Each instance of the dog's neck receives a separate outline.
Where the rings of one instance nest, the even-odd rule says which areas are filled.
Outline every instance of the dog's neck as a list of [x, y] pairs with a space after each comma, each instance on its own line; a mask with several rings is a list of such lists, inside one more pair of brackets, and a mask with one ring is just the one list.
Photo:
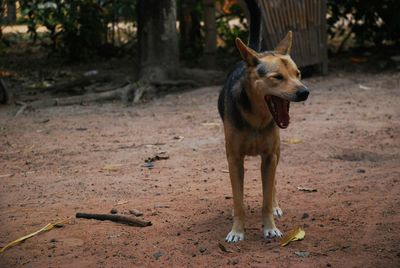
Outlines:
[[240, 85], [239, 99], [241, 100], [239, 104], [241, 113], [243, 117], [253, 128], [258, 129], [264, 129], [272, 124], [274, 126], [274, 120], [270, 111], [265, 101], [264, 96], [254, 89], [251, 79], [249, 74], [246, 74]]

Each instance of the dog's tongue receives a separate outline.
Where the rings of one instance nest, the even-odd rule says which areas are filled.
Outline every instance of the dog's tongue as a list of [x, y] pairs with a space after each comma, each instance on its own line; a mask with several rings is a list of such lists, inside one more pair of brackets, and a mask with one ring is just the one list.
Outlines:
[[275, 111], [275, 113], [272, 113], [275, 121], [278, 125], [279, 127], [284, 129], [288, 127], [290, 118], [289, 115], [289, 106], [290, 102], [286, 100], [282, 99], [278, 97], [272, 96], [272, 101], [274, 105]]

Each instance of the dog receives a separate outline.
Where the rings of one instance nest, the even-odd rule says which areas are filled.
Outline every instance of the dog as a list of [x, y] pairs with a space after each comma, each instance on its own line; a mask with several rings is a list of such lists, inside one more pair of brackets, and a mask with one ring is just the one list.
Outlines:
[[235, 41], [236, 46], [243, 60], [237, 64], [229, 74], [218, 98], [218, 109], [224, 126], [226, 154], [229, 167], [229, 173], [233, 195], [233, 227], [226, 237], [226, 242], [237, 242], [244, 239], [245, 225], [245, 211], [243, 202], [244, 166], [244, 156], [261, 156], [261, 169], [263, 200], [262, 205], [262, 213], [263, 233], [265, 238], [282, 237], [282, 232], [275, 226], [274, 215], [279, 217], [283, 214], [276, 197], [276, 184], [275, 175], [280, 156], [280, 129], [286, 129], [289, 124], [289, 110], [290, 102], [297, 102], [304, 101], [308, 98], [309, 92], [305, 85], [300, 81], [301, 77], [300, 71], [290, 56], [292, 41], [292, 32], [290, 31], [276, 47], [273, 51], [259, 52], [261, 40], [260, 36], [261, 22], [260, 10], [255, 0], [245, 0], [250, 14], [250, 23], [249, 46], [245, 45], [238, 37]]

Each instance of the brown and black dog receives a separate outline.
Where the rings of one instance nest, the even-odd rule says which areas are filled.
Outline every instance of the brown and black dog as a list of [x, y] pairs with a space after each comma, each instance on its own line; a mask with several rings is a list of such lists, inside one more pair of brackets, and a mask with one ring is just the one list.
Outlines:
[[273, 51], [257, 52], [260, 43], [259, 32], [260, 15], [256, 0], [246, 0], [250, 13], [250, 38], [249, 43], [253, 48], [248, 47], [237, 37], [236, 44], [243, 60], [230, 73], [220, 94], [218, 102], [218, 109], [224, 125], [226, 152], [233, 195], [233, 227], [226, 237], [227, 242], [236, 242], [244, 239], [245, 214], [243, 200], [244, 168], [244, 159], [245, 155], [261, 155], [261, 171], [263, 196], [262, 213], [263, 233], [266, 238], [283, 236], [281, 232], [275, 225], [274, 216], [282, 216], [282, 211], [279, 207], [276, 197], [276, 187], [275, 174], [280, 155], [280, 135], [279, 128], [286, 129], [289, 124], [289, 106], [291, 101], [297, 102], [306, 100], [309, 94], [308, 90], [300, 81], [301, 76], [298, 68], [289, 55], [292, 42], [292, 32], [289, 32]]

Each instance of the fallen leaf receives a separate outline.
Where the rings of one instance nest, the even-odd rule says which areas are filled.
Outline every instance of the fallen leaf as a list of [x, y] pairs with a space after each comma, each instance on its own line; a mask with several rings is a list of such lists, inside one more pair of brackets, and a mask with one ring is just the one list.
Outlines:
[[359, 88], [365, 90], [370, 90], [373, 88], [366, 86], [365, 86], [361, 84], [359, 84]]
[[301, 227], [297, 227], [288, 233], [287, 235], [282, 238], [281, 242], [281, 246], [283, 247], [290, 243], [290, 242], [304, 239], [305, 235], [305, 232]]
[[303, 142], [299, 139], [297, 138], [292, 138], [290, 139], [284, 140], [283, 142], [287, 144], [299, 144]]
[[170, 208], [170, 206], [168, 205], [159, 204], [155, 204], [154, 207], [155, 209], [160, 208]]
[[220, 249], [224, 252], [228, 253], [232, 253], [233, 251], [230, 250], [225, 247], [225, 245], [224, 245], [220, 242], [218, 242], [218, 245]]
[[174, 139], [178, 141], [181, 141], [185, 138], [182, 136], [174, 136]]
[[50, 223], [45, 226], [37, 231], [24, 236], [17, 239], [7, 244], [7, 245], [0, 249], [0, 253], [2, 253], [8, 248], [12, 246], [30, 238], [44, 232], [48, 231], [52, 229], [56, 226], [66, 222], [70, 219], [67, 219], [65, 220], [53, 223]]
[[102, 170], [113, 171], [117, 171], [124, 165], [120, 164], [110, 164], [108, 165], [104, 165], [106, 166], [102, 167]]
[[128, 203], [128, 201], [126, 200], [122, 200], [118, 202], [117, 201], [116, 205], [120, 205]]
[[148, 163], [157, 161], [162, 160], [166, 160], [170, 158], [167, 152], [163, 151], [158, 153], [152, 157], [149, 157], [144, 161]]
[[304, 187], [299, 186], [299, 187], [296, 188], [300, 191], [309, 192], [317, 192], [317, 189]]

